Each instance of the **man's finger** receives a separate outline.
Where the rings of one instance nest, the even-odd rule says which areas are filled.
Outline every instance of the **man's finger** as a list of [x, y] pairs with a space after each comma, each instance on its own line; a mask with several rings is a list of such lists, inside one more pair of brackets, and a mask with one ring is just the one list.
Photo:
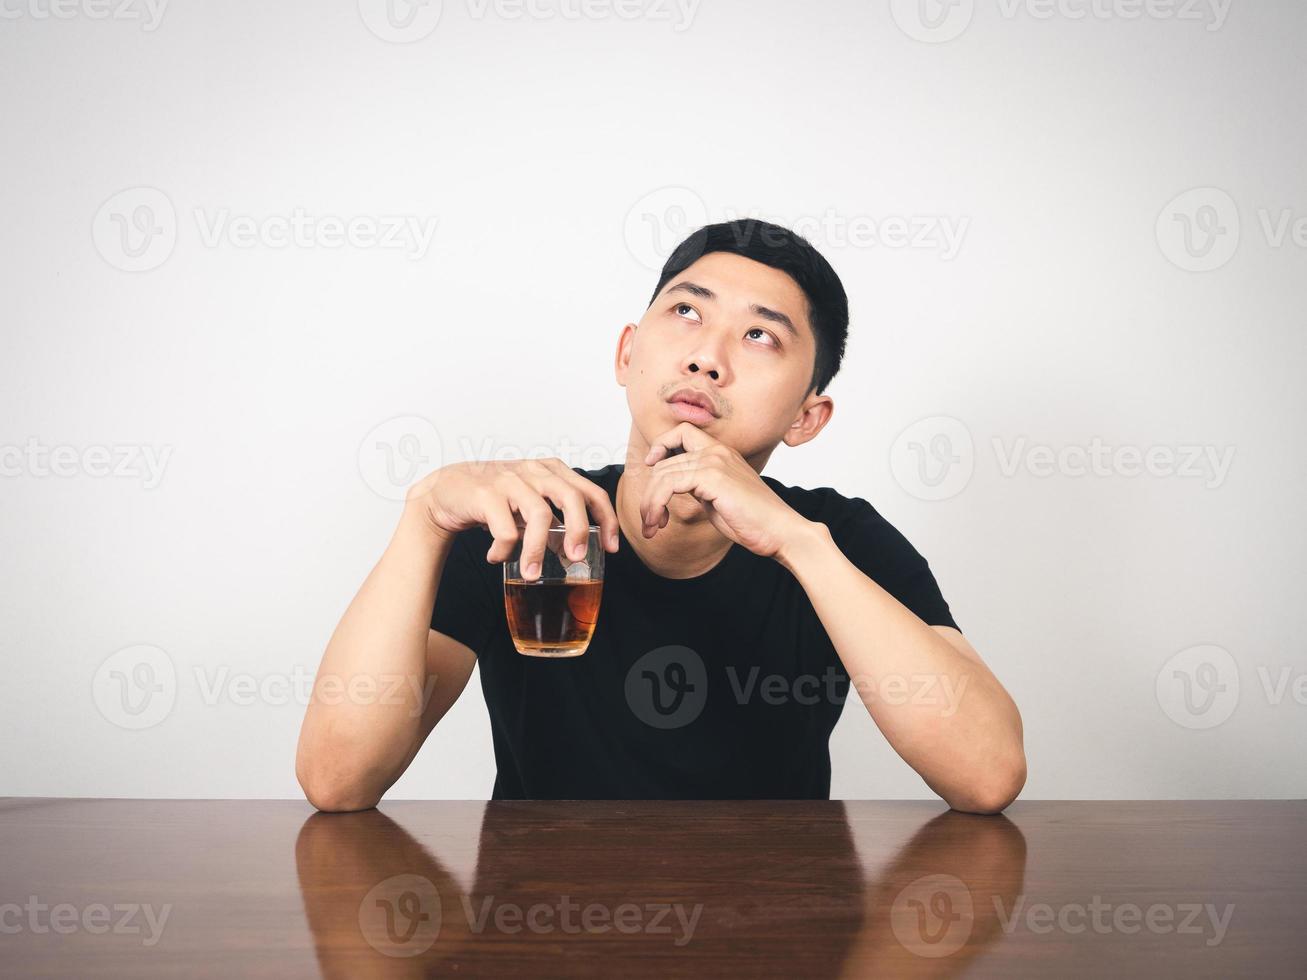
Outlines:
[[619, 521], [614, 507], [606, 492], [599, 486], [577, 472], [561, 460], [553, 458], [548, 461], [557, 474], [579, 490], [584, 497], [590, 513], [600, 528], [603, 545], [608, 551], [614, 552], [618, 549], [619, 533]]
[[672, 496], [678, 493], [693, 493], [700, 488], [703, 479], [698, 459], [684, 464], [669, 464], [660, 469], [646, 487], [640, 509], [642, 523], [645, 529], [655, 526], [665, 527], [670, 518], [669, 504]]
[[569, 470], [569, 474], [587, 502], [590, 512], [600, 527], [605, 546], [611, 551], [617, 551], [619, 536], [619, 522], [613, 505], [606, 492], [600, 487], [589, 480]]
[[703, 449], [718, 444], [717, 440], [697, 426], [689, 422], [683, 422], [654, 439], [645, 460], [645, 465], [652, 465], [666, 455], [671, 455], [673, 450], [691, 451]]

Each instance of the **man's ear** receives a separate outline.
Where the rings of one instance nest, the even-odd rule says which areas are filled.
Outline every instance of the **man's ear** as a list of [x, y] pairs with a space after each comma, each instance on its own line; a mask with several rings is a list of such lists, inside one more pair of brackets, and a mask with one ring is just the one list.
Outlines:
[[627, 378], [637, 326], [635, 323], [628, 323], [623, 329], [619, 337], [615, 358], [615, 373], [618, 384], [624, 388], [627, 384]]
[[833, 414], [834, 402], [829, 396], [812, 394], [805, 400], [799, 414], [785, 433], [783, 440], [786, 445], [793, 447], [803, 444], [815, 438], [830, 420]]

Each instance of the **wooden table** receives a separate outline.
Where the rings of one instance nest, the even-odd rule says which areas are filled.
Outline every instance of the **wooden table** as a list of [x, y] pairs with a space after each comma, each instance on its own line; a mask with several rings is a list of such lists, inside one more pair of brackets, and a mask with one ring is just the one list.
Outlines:
[[320, 815], [302, 801], [167, 801], [0, 799], [0, 977], [340, 976], [864, 977], [871, 976], [1307, 977], [1307, 803], [1298, 801], [1158, 802], [1018, 802], [1002, 817], [965, 816], [929, 802], [384, 802], [377, 811]]

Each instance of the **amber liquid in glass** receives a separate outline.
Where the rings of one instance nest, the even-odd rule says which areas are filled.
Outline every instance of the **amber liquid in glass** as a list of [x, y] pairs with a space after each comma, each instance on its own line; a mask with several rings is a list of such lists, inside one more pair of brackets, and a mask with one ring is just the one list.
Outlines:
[[572, 657], [584, 653], [591, 639], [597, 620], [603, 584], [602, 580], [575, 579], [571, 580], [529, 581], [517, 578], [505, 580], [505, 601], [509, 630], [518, 651], [528, 655], [546, 657]]

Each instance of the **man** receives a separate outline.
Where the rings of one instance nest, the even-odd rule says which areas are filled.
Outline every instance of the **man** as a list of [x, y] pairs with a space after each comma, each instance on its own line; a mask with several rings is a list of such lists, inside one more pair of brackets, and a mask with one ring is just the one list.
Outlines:
[[[479, 664], [498, 768], [491, 798], [829, 798], [829, 736], [847, 697], [855, 693], [899, 755], [954, 809], [996, 813], [1019, 794], [1026, 772], [1020, 716], [1010, 697], [960, 632], [924, 558], [865, 499], [783, 485], [760, 474], [778, 443], [796, 447], [815, 438], [831, 418], [834, 400], [822, 393], [839, 368], [847, 336], [848, 302], [837, 274], [808, 241], [774, 224], [746, 219], [699, 229], [669, 257], [644, 317], [621, 331], [614, 368], [633, 417], [625, 463], [588, 472], [554, 459], [458, 464], [438, 469], [410, 489], [395, 536], [339, 623], [324, 656], [298, 745], [297, 775], [311, 803], [327, 811], [373, 807], [405, 769]], [[602, 603], [591, 645], [581, 657], [551, 660], [518, 654], [507, 630], [501, 567], [520, 540], [523, 577], [533, 579], [558, 513], [566, 525], [565, 550], [579, 558], [593, 516], [607, 551]], [[389, 698], [339, 697], [354, 678], [403, 677]]]

